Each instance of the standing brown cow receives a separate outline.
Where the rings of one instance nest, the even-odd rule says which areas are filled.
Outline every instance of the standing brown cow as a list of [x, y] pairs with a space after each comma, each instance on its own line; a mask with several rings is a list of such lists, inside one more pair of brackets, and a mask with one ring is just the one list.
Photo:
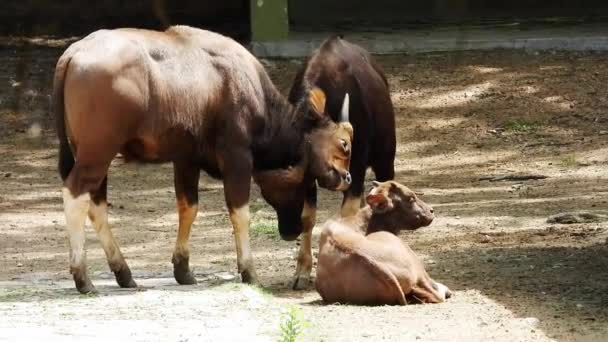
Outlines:
[[[151, 163], [172, 162], [179, 217], [179, 231], [173, 257], [175, 279], [181, 284], [194, 284], [196, 280], [190, 271], [188, 239], [197, 212], [199, 175], [201, 169], [214, 177], [223, 179], [225, 198], [234, 230], [238, 269], [244, 282], [254, 282], [256, 278], [249, 241], [249, 208], [250, 184], [252, 175], [260, 185], [263, 195], [277, 211], [281, 237], [292, 241], [303, 231], [311, 230], [310, 209], [303, 204], [309, 187], [316, 180], [328, 189], [344, 191], [350, 183], [349, 165], [352, 128], [348, 123], [334, 123], [325, 113], [325, 93], [319, 89], [308, 88], [302, 101], [291, 105], [278, 92], [261, 65], [246, 49], [234, 41], [218, 34], [184, 26], [175, 26], [163, 32], [133, 29], [100, 30], [71, 45], [60, 58], [56, 66], [53, 93], [58, 136], [60, 141], [59, 170], [64, 183], [63, 196], [70, 250], [70, 267], [77, 289], [83, 293], [94, 291], [86, 268], [84, 224], [88, 214], [106, 253], [109, 265], [121, 287], [136, 287], [130, 271], [108, 226], [107, 211], [107, 174], [110, 163], [119, 152], [125, 159]], [[301, 255], [310, 255], [310, 246], [302, 245]]]
[[[295, 103], [306, 97], [306, 90], [312, 87], [320, 87], [327, 95], [328, 111], [336, 123], [340, 120], [340, 111], [345, 93], [350, 96], [349, 120], [354, 130], [350, 171], [352, 175], [352, 184], [344, 193], [342, 216], [354, 215], [361, 206], [366, 170], [370, 165], [378, 181], [385, 181], [394, 179], [394, 163], [396, 148], [395, 116], [388, 83], [383, 71], [368, 51], [339, 37], [335, 36], [325, 40], [301, 68], [295, 78], [289, 96], [290, 102]], [[315, 194], [310, 194], [311, 201], [315, 201]]]
[[433, 210], [416, 196], [409, 188], [392, 181], [382, 183], [374, 182], [374, 187], [366, 199], [368, 206], [359, 210], [357, 214], [337, 221], [331, 220], [326, 223], [320, 238], [316, 280], [315, 285], [317, 290], [326, 302], [378, 305], [407, 304], [408, 300], [426, 303], [439, 303], [450, 297], [451, 293], [447, 287], [431, 279], [417, 255], [395, 235], [400, 229], [414, 229], [431, 224], [433, 217]]

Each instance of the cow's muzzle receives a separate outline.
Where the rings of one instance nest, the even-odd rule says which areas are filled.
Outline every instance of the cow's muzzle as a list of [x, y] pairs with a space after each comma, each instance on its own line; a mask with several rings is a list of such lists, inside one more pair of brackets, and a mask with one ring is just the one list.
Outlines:
[[301, 213], [296, 211], [288, 213], [278, 213], [278, 219], [279, 233], [282, 240], [287, 241], [293, 241], [297, 239], [302, 232], [303, 228], [301, 217]]

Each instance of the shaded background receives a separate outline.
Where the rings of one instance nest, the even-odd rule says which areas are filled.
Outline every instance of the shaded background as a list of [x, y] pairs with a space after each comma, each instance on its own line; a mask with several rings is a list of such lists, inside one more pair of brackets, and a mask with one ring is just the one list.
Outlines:
[[[290, 29], [300, 31], [309, 31], [347, 29], [354, 30], [378, 27], [389, 28], [415, 28], [420, 26], [475, 23], [480, 24], [520, 21], [531, 22], [563, 22], [604, 20], [608, 15], [608, 2], [603, 0], [522, 0], [500, 1], [476, 0], [324, 0], [288, 0]], [[102, 0], [87, 3], [76, 0], [55, 1], [47, 0], [3, 0], [0, 4], [0, 34], [5, 35], [82, 35], [97, 29], [129, 26], [134, 27], [161, 28], [169, 24], [186, 24], [221, 32], [242, 41], [250, 40], [250, 0], [185, 0], [177, 1], [155, 0], [134, 0], [130, 1]]]

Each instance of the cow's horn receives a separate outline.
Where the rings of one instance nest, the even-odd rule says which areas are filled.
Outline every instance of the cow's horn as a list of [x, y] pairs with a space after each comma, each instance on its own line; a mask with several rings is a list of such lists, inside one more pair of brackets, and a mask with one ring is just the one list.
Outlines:
[[350, 94], [346, 93], [344, 98], [342, 107], [341, 112], [341, 122], [348, 122], [349, 120], [349, 95]]

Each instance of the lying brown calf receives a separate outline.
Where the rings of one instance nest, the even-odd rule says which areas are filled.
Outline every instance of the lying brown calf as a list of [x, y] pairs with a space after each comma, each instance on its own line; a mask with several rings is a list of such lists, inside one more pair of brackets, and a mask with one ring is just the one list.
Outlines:
[[374, 182], [374, 187], [366, 198], [367, 206], [359, 210], [356, 215], [326, 222], [321, 235], [315, 286], [325, 302], [333, 302], [372, 305], [397, 304], [404, 305], [409, 302], [440, 303], [451, 296], [451, 292], [446, 286], [431, 279], [425, 270], [422, 262], [412, 250], [395, 235], [400, 229], [416, 229], [430, 224], [433, 219], [433, 210], [406, 187], [393, 181], [381, 183]]

